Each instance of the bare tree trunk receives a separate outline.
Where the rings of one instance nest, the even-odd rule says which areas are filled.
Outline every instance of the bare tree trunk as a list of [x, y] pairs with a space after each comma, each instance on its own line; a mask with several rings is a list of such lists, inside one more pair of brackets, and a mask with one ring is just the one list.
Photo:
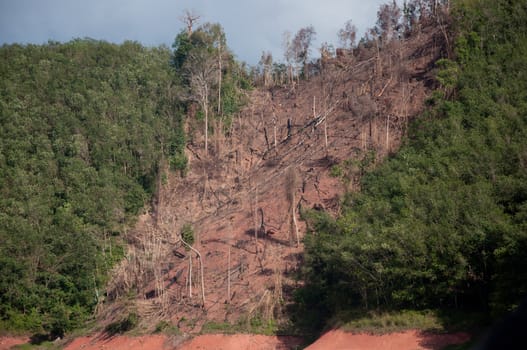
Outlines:
[[328, 142], [327, 125], [327, 120], [329, 116], [326, 116], [324, 123], [324, 133], [325, 141], [326, 155], [328, 155]]
[[192, 298], [192, 254], [189, 254], [189, 272], [188, 276], [189, 292], [189, 298]]
[[255, 249], [257, 255], [258, 253], [258, 220], [257, 216], [258, 204], [258, 186], [256, 183], [255, 188], [255, 193], [254, 212], [254, 227], [255, 245]]
[[230, 304], [231, 292], [231, 277], [230, 279], [231, 271], [231, 245], [229, 241], [228, 252], [228, 260], [227, 279], [227, 304]]
[[295, 197], [296, 197], [294, 193], [292, 199], [293, 200], [292, 207], [292, 218], [295, 231], [295, 233], [297, 244], [297, 248], [300, 244], [299, 239], [299, 231], [297, 222], [296, 217], [296, 213], [295, 209], [296, 207], [295, 202], [296, 204]]
[[229, 233], [228, 246], [228, 258], [227, 279], [227, 304], [230, 304], [231, 296], [231, 250], [233, 231], [232, 233], [233, 228], [232, 223], [233, 218], [231, 216], [230, 223]]
[[221, 157], [222, 147], [224, 138], [223, 137], [223, 119], [214, 118], [213, 120], [214, 124], [214, 134], [215, 144], [214, 148], [216, 157]]
[[274, 115], [273, 120], [274, 142], [274, 147], [276, 150], [277, 146], [277, 128], [276, 123], [277, 125], [277, 120], [276, 115]]
[[198, 257], [200, 263], [200, 267], [201, 275], [200, 273], [201, 286], [201, 290], [203, 307], [205, 307], [205, 301], [206, 303], [205, 294], [204, 273], [204, 269], [202, 257], [199, 251], [190, 245], [181, 238], [180, 237], [181, 242], [195, 253]]
[[380, 50], [379, 41], [378, 37], [375, 37], [376, 53], [377, 58], [376, 61], [376, 75], [380, 80], [382, 77], [382, 72], [383, 66], [382, 68], [382, 63], [380, 55]]
[[386, 144], [385, 142], [386, 147], [386, 151], [388, 154], [389, 150], [389, 124], [390, 116], [388, 113], [386, 123]]
[[204, 106], [205, 120], [205, 155], [208, 155], [208, 96], [205, 100]]
[[437, 16], [436, 14], [436, 20], [439, 26], [444, 38], [446, 43], [447, 53], [447, 58], [449, 58], [453, 55], [451, 53], [452, 49], [450, 43], [449, 36], [446, 29], [447, 25], [443, 23], [442, 17], [439, 13]]
[[221, 49], [221, 42], [219, 42], [218, 51], [218, 64], [219, 68], [218, 73], [219, 71], [218, 80], [218, 103], [217, 110], [218, 116], [221, 116], [221, 98], [222, 78], [222, 59], [221, 54], [222, 56]]
[[[298, 226], [296, 218], [296, 189], [298, 185], [298, 176], [295, 167], [290, 167], [286, 173], [286, 190], [287, 196], [291, 206], [291, 216], [292, 214], [291, 221], [292, 225], [291, 229], [294, 230], [295, 238], [296, 238], [297, 246], [299, 246], [299, 233]], [[293, 233], [291, 231], [291, 236]]]
[[186, 25], [187, 29], [187, 34], [189, 38], [192, 34], [193, 25], [200, 19], [200, 16], [192, 11], [186, 10], [183, 16], [180, 18], [182, 22]]

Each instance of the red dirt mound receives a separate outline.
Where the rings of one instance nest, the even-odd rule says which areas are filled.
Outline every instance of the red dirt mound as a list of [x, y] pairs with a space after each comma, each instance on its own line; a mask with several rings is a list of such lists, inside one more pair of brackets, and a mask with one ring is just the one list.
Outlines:
[[470, 335], [466, 333], [444, 334], [437, 334], [411, 330], [403, 332], [382, 335], [360, 334], [347, 333], [341, 330], [333, 330], [326, 333], [314, 343], [305, 349], [308, 350], [323, 350], [327, 349], [340, 350], [407, 350], [411, 349], [438, 350], [443, 348], [448, 345], [461, 344], [470, 340]]

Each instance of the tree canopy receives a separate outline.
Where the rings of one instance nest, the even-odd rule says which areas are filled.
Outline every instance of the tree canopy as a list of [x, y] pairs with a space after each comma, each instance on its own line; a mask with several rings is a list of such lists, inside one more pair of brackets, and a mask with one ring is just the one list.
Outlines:
[[106, 275], [114, 262], [124, 256], [119, 236], [148, 201], [154, 189], [161, 159], [181, 156], [185, 138], [181, 126], [182, 118], [174, 92], [174, 75], [169, 65], [171, 52], [166, 48], [146, 48], [133, 41], [118, 45], [87, 39], [78, 39], [64, 44], [50, 42], [45, 45], [5, 45], [0, 48], [0, 291], [0, 328], [14, 328], [59, 334], [80, 325], [102, 299]]

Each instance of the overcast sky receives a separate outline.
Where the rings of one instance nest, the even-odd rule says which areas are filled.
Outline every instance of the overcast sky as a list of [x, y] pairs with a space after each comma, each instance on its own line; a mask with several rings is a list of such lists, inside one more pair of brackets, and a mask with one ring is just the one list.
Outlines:
[[76, 38], [88, 37], [118, 43], [128, 40], [135, 40], [149, 46], [156, 46], [164, 44], [170, 47], [176, 35], [184, 27], [180, 19], [185, 9], [193, 11], [201, 15], [201, 22], [219, 22], [224, 28], [227, 35], [228, 45], [239, 59], [251, 64], [257, 64], [263, 50], [271, 51], [276, 61], [283, 60], [282, 36], [285, 31], [295, 32], [302, 27], [313, 25], [317, 33], [315, 46], [319, 47], [321, 42], [337, 43], [337, 32], [347, 20], [351, 19], [358, 28], [361, 37], [366, 29], [374, 25], [378, 6], [388, 0], [128, 0], [0, 0], [0, 44], [8, 43], [30, 43], [41, 44], [51, 40], [64, 42]]

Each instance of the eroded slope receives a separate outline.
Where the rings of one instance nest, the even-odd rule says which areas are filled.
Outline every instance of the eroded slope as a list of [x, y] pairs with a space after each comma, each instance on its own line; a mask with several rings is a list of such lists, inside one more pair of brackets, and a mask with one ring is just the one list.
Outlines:
[[[117, 269], [107, 292], [107, 303], [100, 313], [102, 319], [116, 320], [131, 312], [140, 315], [145, 327], [152, 329], [162, 319], [169, 319], [183, 331], [198, 331], [206, 321], [235, 323], [253, 319], [253, 327], [281, 318], [284, 308], [298, 282], [292, 278], [302, 261], [302, 236], [306, 234], [306, 227], [299, 217], [302, 209], [325, 210], [334, 214], [339, 213], [340, 199], [346, 190], [357, 190], [363, 168], [396, 150], [409, 120], [422, 110], [424, 101], [436, 84], [432, 78], [435, 61], [444, 54], [441, 30], [431, 26], [407, 40], [391, 42], [378, 51], [376, 46], [363, 47], [352, 56], [344, 56], [323, 61], [317, 74], [306, 80], [285, 86], [252, 91], [249, 105], [235, 118], [227, 135], [214, 138], [208, 156], [203, 153], [202, 135], [196, 132], [187, 148], [190, 161], [189, 170], [185, 177], [165, 170], [159, 181], [159, 193], [152, 211], [142, 216], [134, 230], [127, 235], [130, 245], [127, 258]], [[194, 231], [194, 249], [201, 254], [201, 260], [181, 242], [181, 228], [190, 223]], [[200, 260], [203, 265], [203, 289], [201, 285]]]

